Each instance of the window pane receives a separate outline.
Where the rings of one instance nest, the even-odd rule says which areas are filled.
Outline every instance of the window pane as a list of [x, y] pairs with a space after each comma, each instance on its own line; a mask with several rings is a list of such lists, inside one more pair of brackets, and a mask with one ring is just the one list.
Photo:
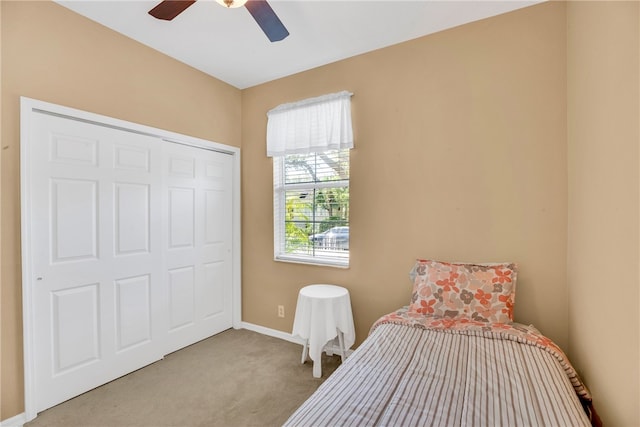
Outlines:
[[276, 227], [276, 246], [277, 250], [276, 258], [285, 259], [290, 256], [300, 261], [346, 264], [349, 258], [349, 150], [303, 155], [288, 155], [274, 163], [274, 173], [276, 196]]
[[314, 153], [302, 155], [288, 155], [285, 159], [285, 184], [323, 182], [345, 180], [349, 180], [349, 154], [348, 150], [339, 150], [322, 153]]
[[349, 247], [349, 223], [348, 219], [349, 191], [348, 187], [294, 190], [285, 191], [285, 252], [290, 253], [316, 255], [318, 249], [325, 251], [323, 255], [330, 255], [326, 253], [326, 249], [348, 251]]

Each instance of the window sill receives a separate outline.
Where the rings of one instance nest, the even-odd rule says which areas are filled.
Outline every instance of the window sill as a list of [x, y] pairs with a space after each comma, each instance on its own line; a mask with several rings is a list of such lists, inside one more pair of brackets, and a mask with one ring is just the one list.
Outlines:
[[303, 257], [287, 255], [283, 255], [274, 257], [274, 261], [300, 264], [316, 266], [321, 266], [337, 268], [345, 269], [349, 269], [349, 260], [347, 259], [344, 261], [334, 260]]

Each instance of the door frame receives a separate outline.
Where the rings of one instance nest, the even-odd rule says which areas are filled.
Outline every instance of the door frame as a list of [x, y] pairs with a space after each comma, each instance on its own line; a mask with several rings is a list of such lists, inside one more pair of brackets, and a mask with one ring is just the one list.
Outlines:
[[126, 121], [21, 96], [20, 135], [20, 172], [22, 271], [24, 377], [25, 401], [25, 410], [26, 422], [36, 418], [35, 367], [35, 331], [32, 288], [35, 279], [32, 275], [31, 219], [31, 186], [30, 177], [32, 169], [30, 156], [31, 130], [34, 114], [48, 114], [159, 138], [167, 142], [181, 144], [233, 155], [232, 190], [232, 297], [231, 305], [233, 329], [242, 329], [241, 296], [241, 239], [240, 148]]

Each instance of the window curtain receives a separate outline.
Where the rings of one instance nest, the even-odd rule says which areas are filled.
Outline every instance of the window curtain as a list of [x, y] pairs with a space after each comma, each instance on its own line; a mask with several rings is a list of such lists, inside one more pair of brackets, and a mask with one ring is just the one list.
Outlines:
[[353, 148], [353, 135], [351, 117], [351, 93], [343, 91], [337, 93], [325, 95], [296, 102], [279, 105], [267, 113], [268, 118], [267, 131], [267, 157], [282, 156], [290, 154], [301, 154]]

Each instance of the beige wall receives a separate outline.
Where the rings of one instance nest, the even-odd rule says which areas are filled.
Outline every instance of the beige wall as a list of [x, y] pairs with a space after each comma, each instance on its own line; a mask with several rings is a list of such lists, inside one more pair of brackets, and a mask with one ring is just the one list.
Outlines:
[[[514, 261], [520, 263], [515, 320], [534, 324], [565, 348], [596, 396], [596, 405], [608, 425], [640, 425], [638, 398], [639, 293], [638, 120], [638, 4], [546, 3], [360, 56], [246, 90], [241, 92], [49, 2], [1, 2], [1, 161], [0, 166], [1, 240], [0, 421], [23, 411], [21, 302], [19, 226], [19, 99], [22, 95], [233, 145], [243, 148], [243, 305], [245, 321], [290, 333], [298, 289], [306, 283], [339, 283], [350, 288], [359, 342], [377, 317], [407, 303], [411, 287], [407, 275], [415, 257], [473, 261]], [[272, 233], [272, 166], [265, 154], [266, 111], [278, 104], [345, 89], [354, 92], [353, 107], [356, 147], [352, 152], [351, 267], [345, 270], [273, 262]], [[616, 265], [615, 293], [602, 285], [613, 275], [603, 265]], [[285, 304], [286, 317], [279, 320], [275, 306]], [[614, 319], [617, 334], [601, 319]]]
[[80, 16], [52, 2], [12, 2], [2, 1], [2, 101], [1, 226], [1, 309], [2, 313], [0, 421], [23, 412], [22, 313], [20, 265], [19, 154], [19, 96], [26, 96], [236, 146], [241, 144], [240, 91]]
[[[469, 261], [514, 261], [520, 264], [515, 319], [534, 324], [565, 348], [567, 344], [566, 236], [567, 231], [566, 144], [566, 17], [563, 3], [549, 3], [481, 21], [342, 61], [242, 91], [243, 205], [243, 297], [244, 321], [291, 332], [298, 289], [308, 283], [334, 283], [346, 286], [351, 292], [358, 341], [364, 339], [376, 318], [409, 302], [411, 287], [407, 274], [416, 257]], [[342, 90], [353, 91], [352, 107], [356, 148], [351, 153], [351, 265], [348, 270], [273, 262], [272, 163], [265, 153], [266, 112], [278, 104]], [[276, 305], [285, 304], [287, 318], [278, 319]]]
[[573, 2], [568, 4], [568, 166], [569, 188], [568, 279], [570, 295], [569, 306], [569, 349], [573, 362], [593, 392], [597, 409], [608, 426], [640, 426], [640, 396], [639, 392], [640, 344], [639, 292], [640, 274], [639, 228], [640, 214], [639, 204], [640, 76], [640, 11], [638, 2]]

